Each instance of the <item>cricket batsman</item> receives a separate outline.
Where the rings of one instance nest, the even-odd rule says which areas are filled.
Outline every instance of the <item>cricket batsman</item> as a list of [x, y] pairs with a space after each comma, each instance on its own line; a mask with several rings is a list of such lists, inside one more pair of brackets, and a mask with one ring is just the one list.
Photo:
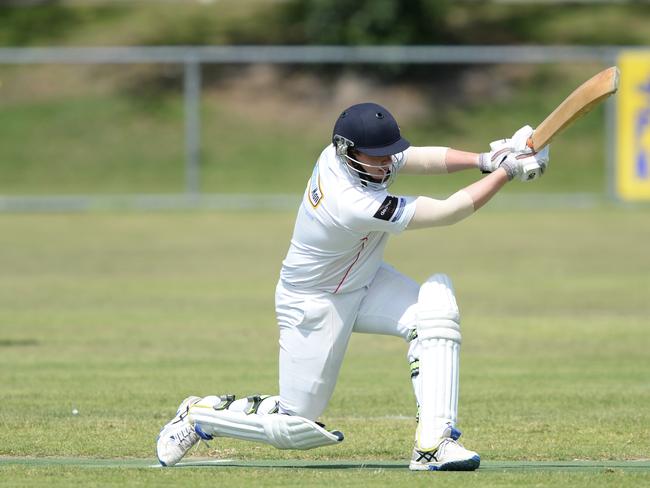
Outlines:
[[[175, 417], [163, 427], [157, 441], [157, 456], [162, 466], [173, 466], [201, 439], [227, 437], [267, 443], [281, 449], [309, 449], [343, 442], [343, 434], [317, 423], [332, 396], [351, 332], [399, 336], [409, 344], [407, 354], [418, 411], [418, 419], [410, 470], [476, 470], [481, 462], [478, 454], [459, 444], [460, 431], [456, 428], [459, 390], [460, 316], [451, 279], [443, 274], [433, 274], [421, 285], [382, 261], [389, 235], [408, 230], [454, 224], [474, 213], [511, 180], [531, 181], [543, 175], [548, 163], [548, 146], [535, 154], [525, 143], [534, 130], [525, 125], [510, 138], [492, 142], [489, 151], [481, 154], [444, 147], [414, 147], [402, 137], [397, 122], [387, 109], [375, 103], [361, 103], [345, 109], [335, 122], [331, 143], [322, 151], [314, 167], [298, 211], [294, 231], [275, 292], [276, 314], [280, 331], [279, 396], [257, 395], [236, 399], [234, 395], [187, 397], [180, 405]], [[390, 194], [388, 188], [399, 174], [443, 174], [477, 168], [487, 175], [443, 200]], [[434, 245], [429, 256], [423, 256], [423, 263], [436, 259]]]

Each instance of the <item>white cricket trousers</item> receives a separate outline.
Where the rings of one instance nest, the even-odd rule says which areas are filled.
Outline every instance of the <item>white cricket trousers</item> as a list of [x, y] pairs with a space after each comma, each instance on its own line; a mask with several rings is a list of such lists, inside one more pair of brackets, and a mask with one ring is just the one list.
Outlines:
[[352, 332], [370, 333], [399, 336], [406, 340], [411, 330], [416, 328], [415, 312], [420, 285], [387, 264], [383, 263], [369, 287], [347, 293], [305, 292], [279, 282], [276, 289], [276, 313], [280, 331], [279, 376], [280, 412], [301, 416], [315, 421], [324, 411], [333, 393], [345, 352]]

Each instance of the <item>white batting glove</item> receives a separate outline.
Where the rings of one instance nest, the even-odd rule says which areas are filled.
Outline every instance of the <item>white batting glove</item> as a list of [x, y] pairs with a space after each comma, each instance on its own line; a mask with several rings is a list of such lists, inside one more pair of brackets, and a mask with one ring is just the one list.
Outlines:
[[519, 153], [530, 152], [530, 149], [527, 145], [527, 141], [531, 136], [534, 130], [531, 126], [525, 125], [516, 131], [511, 138], [512, 142], [513, 151]]
[[546, 146], [541, 151], [534, 153], [531, 151], [520, 153], [510, 153], [501, 165], [507, 173], [509, 181], [517, 177], [520, 181], [528, 182], [540, 178], [547, 169], [549, 161], [549, 150], [550, 146]]
[[512, 140], [507, 138], [491, 142], [490, 145], [490, 152], [482, 153], [479, 154], [479, 169], [484, 173], [490, 173], [496, 170], [513, 150]]

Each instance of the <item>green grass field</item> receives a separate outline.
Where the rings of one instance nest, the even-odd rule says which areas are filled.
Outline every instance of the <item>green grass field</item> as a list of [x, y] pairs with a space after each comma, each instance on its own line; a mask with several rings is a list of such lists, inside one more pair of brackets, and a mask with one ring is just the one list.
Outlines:
[[[225, 439], [197, 447], [178, 468], [155, 468], [155, 437], [186, 395], [275, 393], [277, 389], [277, 335], [272, 295], [293, 225], [294, 212], [117, 212], [0, 214], [0, 487], [187, 486], [547, 486], [634, 487], [650, 485], [650, 253], [650, 208], [594, 204], [608, 185], [604, 109], [599, 107], [553, 142], [550, 172], [533, 186], [513, 184], [477, 215], [455, 227], [411, 232], [392, 239], [385, 259], [420, 282], [435, 272], [446, 272], [454, 281], [463, 318], [460, 418], [464, 444], [482, 455], [481, 469], [473, 473], [411, 473], [407, 468], [416, 421], [405, 344], [391, 337], [353, 336], [333, 400], [321, 421], [347, 435], [342, 445], [310, 451], [286, 451]], [[605, 66], [584, 63], [477, 67], [452, 81], [450, 66], [431, 66], [428, 74], [409, 86], [369, 77], [361, 70], [332, 78], [294, 69], [278, 72], [203, 66], [201, 192], [299, 195], [345, 99], [371, 95], [393, 111], [413, 145], [446, 145], [474, 151], [486, 150], [489, 141], [509, 135], [525, 122], [536, 126], [574, 87]], [[0, 70], [0, 197], [32, 195], [181, 194], [185, 190], [182, 72], [178, 66], [1, 65]], [[273, 21], [283, 0], [221, 0], [217, 2], [127, 2], [109, 7], [52, 1], [32, 9], [1, 7], [0, 45], [77, 46], [293, 43], [300, 34]], [[648, 44], [647, 13], [640, 5], [561, 6], [539, 17], [541, 6], [521, 7], [451, 3], [446, 21], [458, 36], [447, 43], [508, 44]], [[479, 177], [474, 171], [442, 178], [401, 177], [393, 188], [396, 193], [444, 196]], [[557, 194], [592, 194], [589, 209], [564, 208]], [[517, 199], [529, 191], [543, 199]], [[432, 88], [427, 79], [448, 79]]]
[[299, 453], [223, 439], [198, 448], [187, 460], [234, 460], [222, 465], [154, 470], [154, 441], [160, 426], [172, 416], [179, 402], [189, 394], [276, 392], [277, 334], [274, 322], [273, 289], [293, 224], [293, 213], [106, 213], [0, 216], [0, 486], [171, 486], [199, 484], [302, 486], [350, 485], [413, 486], [448, 484], [463, 486], [639, 486], [650, 483], [650, 401], [648, 347], [650, 272], [648, 209], [595, 208], [584, 210], [524, 210], [494, 205], [455, 227], [409, 232], [392, 240], [385, 258], [420, 282], [433, 272], [447, 272], [454, 280], [463, 317], [460, 419], [466, 445], [482, 454], [483, 467], [476, 473], [418, 474], [406, 470], [415, 424], [405, 345], [395, 338], [361, 335], [353, 337], [334, 397], [322, 421], [346, 433], [343, 445]]

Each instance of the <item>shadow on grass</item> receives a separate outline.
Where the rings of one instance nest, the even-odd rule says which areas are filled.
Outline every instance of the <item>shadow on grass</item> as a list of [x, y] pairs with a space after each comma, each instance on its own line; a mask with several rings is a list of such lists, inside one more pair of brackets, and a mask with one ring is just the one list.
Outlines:
[[408, 469], [408, 463], [400, 462], [365, 462], [343, 461], [339, 462], [333, 461], [248, 461], [223, 460], [203, 460], [199, 461], [191, 461], [177, 464], [175, 467], [187, 468], [194, 467], [227, 467], [250, 468], [279, 468], [302, 469], [389, 469]]

